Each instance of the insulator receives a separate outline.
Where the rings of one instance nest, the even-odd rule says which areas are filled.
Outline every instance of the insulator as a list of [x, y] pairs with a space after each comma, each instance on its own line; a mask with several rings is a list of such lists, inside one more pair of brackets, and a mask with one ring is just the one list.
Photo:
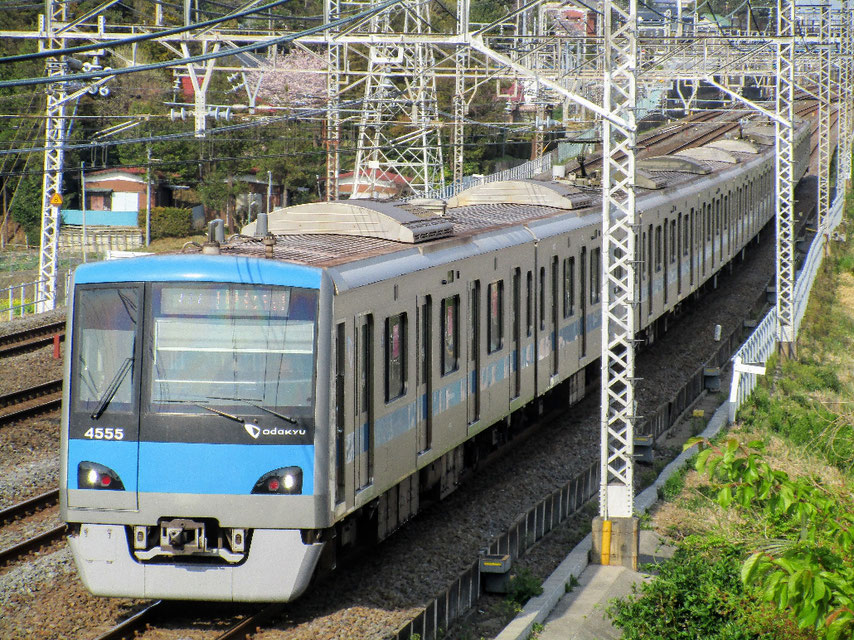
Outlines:
[[106, 86], [102, 86], [98, 89], [98, 93], [101, 97], [105, 97], [109, 96], [110, 92], [110, 88]]

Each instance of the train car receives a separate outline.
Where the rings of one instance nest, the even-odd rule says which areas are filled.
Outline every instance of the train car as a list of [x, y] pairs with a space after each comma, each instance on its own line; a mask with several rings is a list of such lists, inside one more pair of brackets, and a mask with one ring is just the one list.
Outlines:
[[[447, 496], [479, 458], [504, 442], [546, 399], [571, 405], [583, 396], [600, 354], [601, 204], [599, 188], [533, 180], [481, 185], [442, 203], [382, 203], [356, 200], [291, 207], [261, 217], [238, 236], [181, 253], [83, 265], [75, 271], [68, 325], [62, 424], [61, 516], [70, 526], [69, 542], [81, 577], [91, 593], [108, 596], [235, 601], [289, 601], [303, 593], [320, 561], [333, 565], [335, 553], [365, 539], [382, 540], [418, 511], [423, 502]], [[642, 162], [638, 240], [642, 254], [640, 324], [651, 341], [664, 319], [739, 253], [773, 214], [773, 145], [743, 140], [726, 142], [680, 157], [654, 158]], [[810, 127], [802, 122], [797, 131], [798, 178], [806, 170]]]

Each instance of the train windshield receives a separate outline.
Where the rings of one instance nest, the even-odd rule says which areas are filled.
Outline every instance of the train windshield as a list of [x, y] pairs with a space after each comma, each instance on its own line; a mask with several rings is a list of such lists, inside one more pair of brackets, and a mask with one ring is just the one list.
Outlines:
[[153, 284], [149, 356], [151, 360], [149, 386], [149, 410], [153, 413], [219, 413], [228, 417], [237, 414], [266, 412], [287, 421], [293, 414], [307, 415], [305, 410], [313, 406], [313, 386], [317, 291], [292, 287], [265, 287], [224, 284], [211, 285]]
[[76, 328], [74, 368], [75, 373], [74, 398], [74, 410], [91, 415], [92, 419], [98, 419], [102, 413], [127, 413], [133, 409], [133, 386], [137, 332], [141, 290], [137, 287], [126, 287], [88, 288], [78, 290], [76, 301]]

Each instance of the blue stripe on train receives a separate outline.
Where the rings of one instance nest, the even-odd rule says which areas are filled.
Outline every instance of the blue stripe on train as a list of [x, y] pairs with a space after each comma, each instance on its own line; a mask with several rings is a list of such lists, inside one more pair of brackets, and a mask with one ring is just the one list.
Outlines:
[[266, 473], [280, 467], [299, 466], [303, 472], [303, 495], [313, 495], [314, 457], [314, 445], [252, 445], [192, 443], [140, 442], [140, 469], [139, 492], [219, 494], [249, 494], [259, 478]]
[[[73, 439], [69, 441], [68, 462], [68, 488], [77, 488], [77, 465], [83, 461], [92, 461], [109, 467], [117, 473], [128, 491], [172, 493], [227, 494], [241, 495], [249, 494], [257, 480], [267, 472], [280, 467], [299, 466], [303, 471], [303, 495], [313, 494], [314, 445], [249, 445], [167, 442], [97, 441]], [[137, 457], [142, 460], [142, 467], [137, 478]]]
[[68, 476], [67, 481], [69, 489], [78, 489], [77, 469], [80, 462], [87, 461], [104, 465], [116, 472], [127, 491], [137, 491], [137, 475], [138, 443], [134, 440], [114, 440], [110, 441], [81, 439], [70, 439], [68, 445]]

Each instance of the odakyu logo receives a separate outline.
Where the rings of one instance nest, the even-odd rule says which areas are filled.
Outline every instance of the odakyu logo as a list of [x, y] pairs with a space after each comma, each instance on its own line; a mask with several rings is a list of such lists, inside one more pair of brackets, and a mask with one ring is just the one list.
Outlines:
[[263, 430], [256, 425], [245, 422], [244, 427], [246, 431], [252, 438], [257, 440], [260, 435], [279, 436], [306, 436], [307, 430], [303, 429], [264, 428]]

